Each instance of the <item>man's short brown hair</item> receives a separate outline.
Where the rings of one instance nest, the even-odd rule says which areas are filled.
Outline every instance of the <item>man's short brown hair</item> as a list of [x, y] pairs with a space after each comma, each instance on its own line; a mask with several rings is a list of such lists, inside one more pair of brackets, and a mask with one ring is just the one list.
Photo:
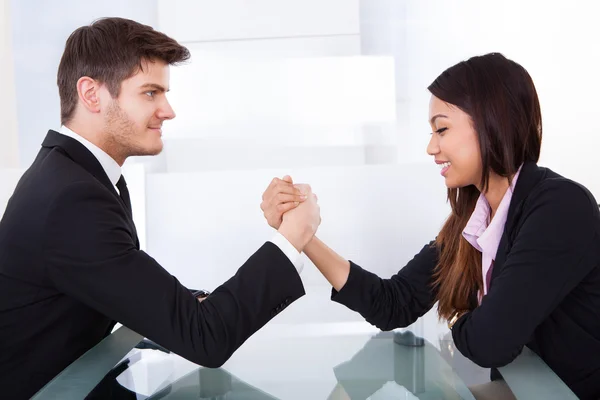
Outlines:
[[188, 60], [190, 56], [188, 49], [178, 43], [173, 39], [149, 26], [125, 18], [104, 18], [94, 22], [90, 25], [81, 27], [74, 31], [67, 40], [58, 70], [57, 81], [61, 105], [61, 124], [65, 124], [72, 119], [78, 101], [77, 82], [81, 77], [86, 76], [105, 84], [113, 98], [118, 97], [122, 81], [134, 75], [143, 68], [143, 62], [159, 60], [171, 66]]

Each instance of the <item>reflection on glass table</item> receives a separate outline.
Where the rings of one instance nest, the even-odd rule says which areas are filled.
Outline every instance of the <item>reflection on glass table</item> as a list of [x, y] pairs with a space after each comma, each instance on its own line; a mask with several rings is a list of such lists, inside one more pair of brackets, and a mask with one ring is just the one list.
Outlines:
[[[480, 368], [461, 355], [455, 347], [446, 325], [438, 320], [436, 310], [432, 310], [406, 330], [383, 333], [360, 318], [335, 304], [321, 301], [330, 292], [327, 286], [321, 292], [313, 288], [307, 294], [301, 307], [291, 308], [274, 323], [269, 323], [247, 340], [220, 369], [205, 369], [163, 349], [152, 350], [155, 346], [127, 328], [122, 326], [65, 369], [35, 396], [33, 400], [98, 398], [105, 399], [187, 398], [256, 399], [379, 399], [383, 398], [420, 399], [454, 398], [473, 399], [467, 386], [489, 381], [490, 370]], [[525, 348], [519, 358], [499, 370], [517, 399], [543, 398], [550, 400], [576, 399], [572, 392], [536, 354]]]
[[199, 367], [174, 354], [148, 348], [146, 343], [131, 351], [97, 386], [87, 398], [152, 399], [352, 399], [473, 399], [468, 389], [431, 343], [406, 332], [383, 332], [375, 334], [359, 334], [316, 336], [263, 334], [252, 338], [220, 369], [210, 369]]

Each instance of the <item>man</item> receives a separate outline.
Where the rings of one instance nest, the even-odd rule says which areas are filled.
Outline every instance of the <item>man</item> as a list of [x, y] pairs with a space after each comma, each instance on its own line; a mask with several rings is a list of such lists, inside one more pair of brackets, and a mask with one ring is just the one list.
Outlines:
[[298, 191], [286, 200], [301, 204], [287, 214], [272, 241], [267, 242], [251, 256], [235, 275], [201, 302], [139, 247], [127, 188], [120, 168], [128, 156], [155, 155], [162, 151], [161, 129], [163, 122], [176, 116], [166, 97], [169, 86], [169, 67], [190, 58], [188, 50], [166, 35], [131, 20], [110, 17], [77, 29], [67, 41], [58, 71], [62, 126], [59, 132], [49, 131], [35, 160], [19, 182], [0, 223], [0, 388], [3, 399], [29, 398], [72, 362], [104, 338], [117, 321], [174, 352], [200, 365], [215, 367], [222, 365], [245, 340], [286, 307], [305, 293], [300, 278], [300, 253], [315, 233], [320, 221], [316, 197], [306, 190], [307, 198]]

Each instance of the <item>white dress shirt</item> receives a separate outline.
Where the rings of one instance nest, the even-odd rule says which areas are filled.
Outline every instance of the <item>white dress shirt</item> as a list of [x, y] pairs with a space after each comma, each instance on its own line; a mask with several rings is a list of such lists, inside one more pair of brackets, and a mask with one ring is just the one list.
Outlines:
[[[114, 159], [101, 149], [86, 139], [65, 126], [61, 126], [60, 133], [76, 140], [82, 144], [94, 155], [101, 165], [117, 193], [119, 192], [116, 185], [122, 173], [121, 167]], [[270, 241], [277, 246], [289, 259], [295, 267], [299, 274], [303, 268], [303, 261], [301, 255], [291, 243], [282, 235], [277, 231], [274, 236]]]

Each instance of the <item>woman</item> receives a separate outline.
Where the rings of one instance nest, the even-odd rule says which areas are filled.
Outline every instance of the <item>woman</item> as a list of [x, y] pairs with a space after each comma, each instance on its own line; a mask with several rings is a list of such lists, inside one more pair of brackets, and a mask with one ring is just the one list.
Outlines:
[[[447, 186], [452, 212], [435, 240], [425, 246], [409, 263], [390, 279], [383, 279], [342, 258], [315, 237], [304, 251], [333, 287], [332, 299], [358, 312], [369, 322], [383, 330], [408, 326], [438, 303], [439, 317], [448, 320], [456, 347], [468, 358], [483, 367], [495, 368], [511, 363], [526, 345], [538, 354], [575, 393], [583, 399], [600, 397], [600, 218], [597, 202], [586, 188], [536, 164], [540, 155], [542, 124], [539, 102], [532, 79], [523, 67], [498, 53], [471, 58], [446, 70], [431, 84], [430, 119], [432, 134], [427, 151], [440, 167]], [[283, 212], [294, 208], [298, 203], [285, 203], [286, 196], [296, 190], [289, 179], [276, 181], [265, 192], [262, 207], [271, 226], [277, 228]]]

